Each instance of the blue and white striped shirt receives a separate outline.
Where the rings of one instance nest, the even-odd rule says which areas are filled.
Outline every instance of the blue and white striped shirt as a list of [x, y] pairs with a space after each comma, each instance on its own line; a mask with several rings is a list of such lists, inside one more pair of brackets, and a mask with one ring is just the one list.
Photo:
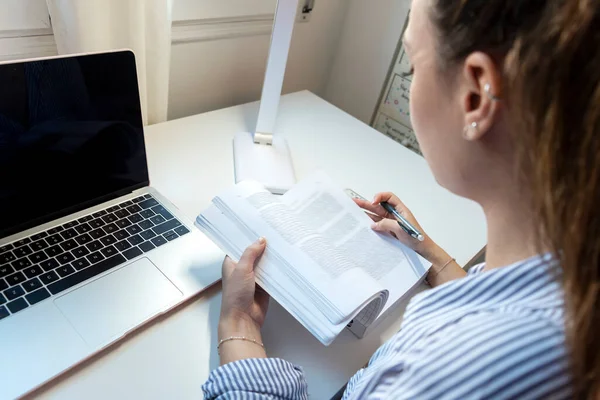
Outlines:
[[[558, 275], [559, 270], [549, 256], [537, 256], [508, 266], [483, 273], [484, 264], [472, 268], [467, 277], [450, 282], [415, 296], [408, 305], [400, 331], [375, 352], [366, 368], [359, 371], [349, 382], [344, 395], [344, 399], [443, 399], [507, 399], [570, 398], [571, 385], [565, 341], [563, 293]], [[308, 388], [301, 369], [281, 359], [247, 359], [225, 365], [213, 371], [203, 388], [206, 399], [304, 399], [308, 398]]]

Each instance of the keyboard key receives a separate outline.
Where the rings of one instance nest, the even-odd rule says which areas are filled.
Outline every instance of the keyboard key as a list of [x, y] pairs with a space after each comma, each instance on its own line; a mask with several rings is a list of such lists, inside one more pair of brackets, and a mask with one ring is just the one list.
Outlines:
[[0, 268], [0, 278], [7, 276], [15, 272], [15, 269], [9, 265], [5, 265], [1, 267]]
[[31, 261], [28, 260], [30, 259], [24, 258], [17, 260], [10, 264], [17, 270], [21, 270], [32, 265]]
[[139, 213], [142, 217], [146, 219], [150, 218], [155, 215], [156, 215], [152, 210], [148, 209], [146, 210], [144, 210]]
[[121, 229], [123, 230], [118, 231], [113, 234], [117, 240], [121, 240], [126, 238], [130, 236], [130, 235], [125, 229]]
[[151, 242], [157, 247], [158, 247], [168, 242], [167, 241], [167, 240], [162, 237], [163, 236], [159, 236], [157, 237], [152, 239]]
[[0, 254], [0, 265], [6, 264], [15, 260], [16, 260], [16, 258], [14, 254], [10, 251], [7, 252], [3, 254]]
[[75, 248], [79, 246], [77, 242], [73, 239], [71, 239], [64, 242], [60, 245], [61, 247], [64, 251], [68, 251]]
[[31, 239], [29, 238], [24, 238], [14, 243], [15, 248], [16, 247], [19, 247], [29, 243], [31, 242]]
[[122, 240], [114, 245], [116, 249], [122, 252], [127, 249], [131, 248], [133, 246], [126, 240]]
[[80, 246], [72, 251], [72, 253], [75, 257], [76, 258], [80, 258], [84, 256], [89, 254], [91, 252], [84, 246]]
[[152, 210], [157, 214], [162, 215], [165, 220], [169, 220], [173, 218], [173, 217], [162, 205], [158, 205], [152, 208]]
[[151, 221], [147, 220], [143, 220], [145, 221], [141, 221], [138, 225], [144, 230], [146, 230], [154, 226], [154, 225]]
[[38, 278], [34, 278], [29, 280], [22, 284], [23, 287], [27, 292], [31, 292], [38, 289], [43, 286], [42, 285], [42, 284]]
[[0, 278], [0, 291], [2, 291], [8, 288], [8, 285], [5, 280]]
[[86, 258], [82, 258], [73, 262], [71, 265], [78, 271], [87, 267], [91, 264], [90, 263]]
[[182, 225], [174, 229], [175, 232], [180, 236], [182, 236], [190, 232], [186, 227]]
[[141, 238], [141, 236], [136, 234], [136, 235], [133, 236], [127, 239], [129, 242], [130, 243], [134, 246], [143, 242], [144, 242], [144, 239]]
[[24, 309], [28, 307], [28, 305], [24, 298], [20, 298], [18, 299], [13, 301], [7, 304], [7, 307], [13, 314]]
[[42, 288], [38, 290], [25, 296], [25, 297], [30, 304], [33, 305], [49, 297], [50, 297], [50, 293], [44, 288]]
[[155, 248], [155, 246], [149, 241], [143, 243], [138, 246], [142, 251], [147, 252]]
[[128, 260], [130, 260], [144, 253], [137, 247], [133, 247], [129, 249], [124, 251], [123, 254]]
[[27, 277], [28, 278], [33, 278], [43, 273], [43, 271], [41, 267], [36, 265], [35, 266], [29, 267], [27, 268], [23, 271]]
[[104, 259], [104, 257], [100, 252], [96, 252], [91, 254], [86, 257], [88, 261], [92, 264], [98, 263]]
[[132, 201], [127, 201], [122, 203], [121, 202], [121, 206], [124, 208], [130, 206], [134, 204]]
[[59, 275], [60, 277], [64, 277], [69, 275], [75, 272], [75, 269], [70, 265], [64, 265], [56, 269], [56, 271]]
[[120, 218], [115, 217], [117, 216], [113, 214], [109, 214], [102, 217], [102, 220], [108, 224], [109, 224], [112, 222], [114, 222]]
[[21, 272], [17, 272], [11, 275], [10, 275], [5, 278], [9, 286], [12, 286], [17, 285], [25, 281], [26, 279], [25, 275]]
[[85, 216], [77, 220], [77, 222], [81, 224], [89, 221], [93, 219], [94, 218], [90, 215], [86, 216]]
[[108, 234], [115, 232], [119, 229], [117, 225], [113, 223], [112, 223], [103, 227], [104, 231]]
[[132, 235], [136, 234], [142, 231], [142, 230], [139, 226], [135, 225], [129, 226], [131, 227], [126, 228], [127, 232], [131, 234]]
[[68, 229], [74, 227], [78, 225], [78, 222], [76, 221], [71, 221], [67, 223], [62, 225], [64, 227], [62, 228]]
[[144, 197], [145, 199], [149, 199], [153, 197], [149, 194], [148, 194], [144, 195]]
[[164, 232], [163, 237], [169, 241], [171, 241], [177, 238], [179, 236], [173, 231], [169, 231], [165, 233]]
[[47, 231], [49, 235], [53, 235], [65, 229], [61, 227], [63, 226], [57, 226], [57, 227], [50, 229]]
[[85, 223], [81, 225], [80, 225], [75, 228], [78, 233], [81, 234], [86, 233], [92, 230], [91, 226], [89, 224]]
[[99, 229], [92, 230], [89, 234], [93, 239], [97, 239], [102, 237], [106, 235], [106, 231], [105, 233], [103, 229], [97, 228]]
[[66, 240], [74, 237], [78, 235], [77, 231], [76, 230], [71, 228], [72, 229], [68, 229], [60, 233], [61, 236]]
[[100, 227], [105, 225], [106, 224], [100, 217], [89, 222], [89, 225], [93, 228], [100, 228]]
[[117, 221], [116, 224], [119, 228], [125, 228], [133, 224], [129, 221], [129, 220], [125, 218]]
[[36, 241], [49, 235], [48, 234], [47, 232], [42, 232], [35, 235], [31, 236], [31, 240], [34, 241]]
[[144, 196], [140, 196], [132, 200], [135, 203], [139, 203], [145, 200]]
[[58, 275], [53, 271], [50, 271], [46, 272], [39, 277], [43, 283], [47, 285], [59, 279]]
[[158, 235], [162, 234], [181, 225], [181, 224], [178, 220], [174, 219], [171, 220], [163, 223], [153, 228], [154, 232]]
[[108, 246], [117, 242], [117, 241], [113, 235], [108, 235], [100, 239], [100, 242], [105, 245], [103, 246]]
[[11, 244], [8, 244], [1, 247], [0, 248], [0, 254], [4, 253], [9, 250], [13, 249], [15, 247]]
[[117, 249], [112, 245], [101, 250], [101, 253], [107, 258], [108, 258], [118, 253]]
[[7, 302], [7, 300], [4, 296], [4, 295], [0, 293], [0, 305], [1, 305]]
[[92, 215], [93, 218], [97, 218], [107, 214], [107, 211], [106, 210], [102, 210], [93, 214]]
[[28, 255], [33, 253], [32, 249], [27, 245], [24, 245], [14, 250], [13, 251], [15, 255], [17, 258], [24, 257]]
[[139, 203], [139, 206], [143, 209], [147, 209], [154, 206], [158, 205], [158, 202], [154, 199], [149, 199]]
[[163, 218], [162, 215], [156, 215], [148, 219], [152, 222], [152, 223], [156, 225], [160, 225], [160, 224], [165, 222], [164, 216]]
[[75, 238], [75, 240], [79, 245], [83, 245], [87, 243], [89, 243], [93, 241], [92, 237], [89, 234], [85, 233]]
[[96, 240], [86, 245], [86, 247], [90, 252], [94, 252], [100, 249], [105, 246], [98, 240]]
[[45, 239], [50, 245], [53, 245], [61, 243], [64, 239], [59, 233], [52, 235]]
[[141, 207], [136, 204], [135, 204], [128, 207], [127, 208], [128, 211], [133, 214], [141, 211], [142, 209]]
[[34, 251], [39, 251], [49, 246], [44, 239], [40, 239], [30, 244], [30, 246], [33, 250]]
[[120, 209], [120, 206], [118, 205], [114, 206], [113, 206], [107, 209], [108, 214], [109, 213], [112, 213]]
[[120, 253], [114, 256], [82, 270], [48, 286], [49, 291], [53, 294], [56, 294], [78, 284], [115, 267], [116, 266], [121, 264], [127, 260]]
[[8, 289], [3, 292], [8, 301], [9, 301], [21, 296], [25, 293], [24, 289], [20, 286], [15, 286]]
[[[1, 306], [0, 309], [0, 320], [10, 315], [7, 309], [3, 306]], [[2, 304], [3, 303], [0, 298], [0, 304]], [[2, 297], [1, 293], [0, 296], [1, 297]]]
[[52, 270], [59, 266], [59, 263], [54, 259], [50, 259], [45, 261], [44, 261], [39, 264], [45, 272], [51, 271]]
[[62, 253], [63, 251], [63, 250], [59, 245], [55, 245], [45, 250], [45, 253], [50, 257], [54, 257]]
[[145, 240], [149, 240], [157, 235], [150, 229], [141, 233], [140, 236]]
[[102, 217], [103, 221], [104, 221], [108, 224], [109, 223], [111, 223], [117, 220], [118, 219], [115, 215], [111, 213], [112, 214], [108, 214]]
[[131, 222], [135, 224], [143, 220], [144, 218], [139, 214], [134, 214], [128, 217], [128, 218]]
[[36, 264], [46, 260], [49, 258], [47, 254], [45, 252], [41, 251], [38, 252], [33, 254], [29, 256], [29, 260], [34, 264]]
[[58, 262], [62, 265], [72, 262], [75, 258], [70, 252], [66, 252], [56, 257]]
[[127, 217], [127, 216], [131, 214], [125, 209], [121, 209], [119, 210], [114, 212], [115, 216], [120, 219]]

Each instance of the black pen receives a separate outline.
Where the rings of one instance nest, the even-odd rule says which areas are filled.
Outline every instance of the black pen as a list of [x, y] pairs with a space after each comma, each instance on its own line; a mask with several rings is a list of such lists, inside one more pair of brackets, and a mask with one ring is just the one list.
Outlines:
[[407, 234], [416, 239], [420, 241], [424, 241], [424, 236], [407, 220], [392, 206], [386, 202], [381, 202], [380, 205], [389, 213], [393, 215], [396, 219], [399, 225]]

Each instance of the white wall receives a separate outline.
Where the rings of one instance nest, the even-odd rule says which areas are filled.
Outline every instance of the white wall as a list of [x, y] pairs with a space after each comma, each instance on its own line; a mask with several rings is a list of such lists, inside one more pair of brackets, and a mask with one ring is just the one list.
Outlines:
[[[172, 49], [169, 120], [175, 118], [221, 108], [259, 99], [263, 81], [270, 40], [270, 29], [258, 34], [234, 38], [175, 44]], [[316, 2], [316, 7], [309, 22], [296, 24], [293, 37], [284, 85], [283, 93], [306, 89], [323, 96], [333, 61], [347, 6], [347, 0], [321, 0]]]
[[338, 107], [366, 123], [370, 123], [375, 110], [403, 30], [405, 21], [410, 5], [410, 0], [376, 0], [372, 1], [356, 0], [348, 0], [349, 4], [339, 43], [331, 71], [331, 75], [325, 91], [325, 98]]
[[[229, 0], [223, 3], [212, 0], [175, 0], [169, 103], [169, 119], [177, 118], [259, 99], [263, 80], [276, 0]], [[347, 0], [317, 0], [310, 22], [296, 23], [284, 86], [284, 93], [306, 89], [323, 96], [333, 61], [347, 8]], [[50, 30], [44, 0], [0, 0], [0, 60], [56, 55], [56, 47]], [[25, 11], [26, 4], [31, 9], [31, 14]]]

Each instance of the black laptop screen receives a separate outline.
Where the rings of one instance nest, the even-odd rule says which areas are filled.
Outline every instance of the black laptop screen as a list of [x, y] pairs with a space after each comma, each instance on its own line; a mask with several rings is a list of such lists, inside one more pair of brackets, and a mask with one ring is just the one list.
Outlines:
[[0, 65], [0, 237], [19, 231], [118, 196], [148, 184], [148, 176], [138, 87], [134, 56], [129, 52], [113, 53]]

